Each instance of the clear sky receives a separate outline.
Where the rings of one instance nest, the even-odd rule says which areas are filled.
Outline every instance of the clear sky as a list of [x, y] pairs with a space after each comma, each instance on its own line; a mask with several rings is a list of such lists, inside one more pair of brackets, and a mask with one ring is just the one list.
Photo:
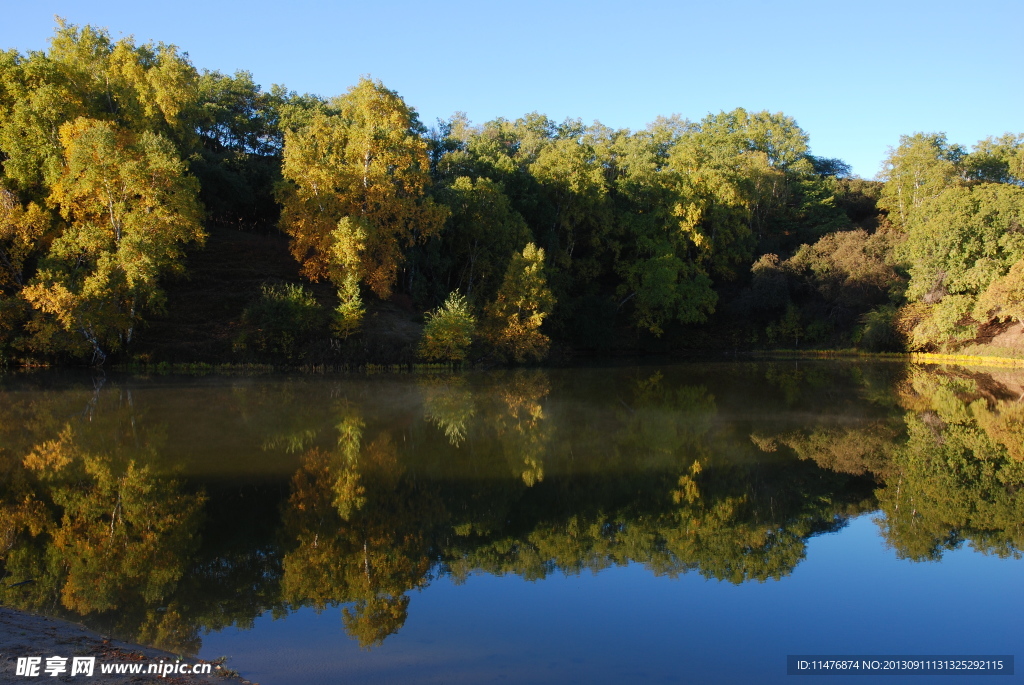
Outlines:
[[852, 2], [779, 0], [693, 1], [460, 0], [426, 3], [401, 0], [234, 2], [187, 0], [157, 3], [134, 0], [2, 0], [0, 47], [23, 51], [45, 49], [57, 14], [74, 23], [107, 27], [113, 36], [172, 43], [188, 53], [197, 69], [248, 70], [265, 87], [278, 82], [294, 90], [329, 96], [342, 93], [363, 74], [378, 78], [416, 108], [427, 126], [461, 109], [476, 123], [538, 111], [558, 120], [572, 117], [620, 128], [639, 129], [658, 116], [678, 114], [697, 121], [709, 113], [741, 107], [785, 112], [809, 133], [813, 154], [844, 159], [861, 177], [874, 178], [889, 146], [897, 145], [901, 133], [945, 131], [950, 141], [969, 146], [989, 135], [1024, 132], [1023, 0], [863, 0]]

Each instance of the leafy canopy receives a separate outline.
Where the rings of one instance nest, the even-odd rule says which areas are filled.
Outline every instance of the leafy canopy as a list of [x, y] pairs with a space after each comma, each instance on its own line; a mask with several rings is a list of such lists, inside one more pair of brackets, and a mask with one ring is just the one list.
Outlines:
[[[345, 94], [331, 101], [326, 111], [313, 113], [307, 125], [285, 134], [283, 165], [284, 182], [278, 194], [282, 203], [282, 226], [292, 238], [291, 251], [302, 265], [304, 275], [314, 280], [329, 278], [339, 287], [349, 274], [381, 297], [389, 297], [404, 258], [403, 249], [439, 230], [446, 212], [425, 196], [429, 181], [429, 162], [423, 128], [414, 110], [380, 82], [363, 79]], [[344, 239], [353, 230], [338, 223], [347, 218], [364, 233], [360, 240]]]
[[158, 280], [160, 274], [180, 268], [183, 244], [204, 239], [195, 180], [188, 175], [169, 140], [148, 131], [137, 135], [106, 122], [80, 118], [61, 127], [60, 138], [64, 153], [64, 171], [52, 190], [49, 202], [58, 208], [66, 226], [62, 234], [54, 240], [34, 279], [22, 292], [39, 314], [31, 325], [40, 345], [53, 350], [68, 348], [74, 352], [92, 351], [94, 358], [101, 361], [109, 350], [128, 344], [144, 309], [158, 307], [162, 296]]

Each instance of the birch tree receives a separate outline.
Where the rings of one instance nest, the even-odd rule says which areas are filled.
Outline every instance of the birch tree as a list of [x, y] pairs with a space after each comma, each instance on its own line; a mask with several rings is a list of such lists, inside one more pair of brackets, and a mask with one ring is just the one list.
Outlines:
[[326, 278], [338, 286], [342, 305], [349, 313], [339, 311], [339, 328], [348, 332], [352, 327], [344, 322], [361, 316], [361, 306], [353, 306], [359, 290], [352, 285], [362, 283], [382, 299], [391, 296], [406, 248], [440, 230], [446, 211], [425, 196], [429, 182], [429, 161], [424, 131], [415, 111], [378, 81], [363, 80], [329, 104], [328, 112], [316, 112], [305, 127], [285, 135], [283, 170], [285, 180], [279, 191], [283, 228], [291, 237], [291, 249], [306, 276], [315, 281]]
[[38, 273], [22, 293], [39, 314], [29, 325], [41, 350], [91, 353], [95, 362], [102, 362], [110, 352], [130, 343], [143, 311], [157, 309], [163, 301], [158, 277], [164, 273], [180, 269], [185, 243], [204, 241], [197, 185], [169, 141], [155, 133], [132, 134], [108, 122], [80, 118], [61, 127], [59, 136], [64, 153], [63, 173], [50, 194], [49, 203], [58, 207], [66, 226], [39, 265]]

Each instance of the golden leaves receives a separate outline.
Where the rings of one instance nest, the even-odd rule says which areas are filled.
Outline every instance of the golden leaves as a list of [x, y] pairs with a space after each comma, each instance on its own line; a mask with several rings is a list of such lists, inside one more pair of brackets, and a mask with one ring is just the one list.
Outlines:
[[358, 283], [363, 282], [381, 298], [389, 297], [404, 256], [402, 249], [439, 231], [447, 211], [424, 196], [429, 182], [427, 144], [420, 136], [421, 127], [415, 113], [398, 95], [378, 82], [363, 79], [344, 95], [331, 102], [337, 113], [316, 113], [303, 129], [286, 134], [282, 172], [286, 182], [278, 191], [283, 208], [281, 225], [292, 238], [292, 253], [302, 265], [304, 275], [314, 280], [328, 277], [343, 290], [343, 302], [355, 302]]
[[538, 361], [546, 357], [550, 343], [549, 337], [540, 332], [540, 326], [554, 305], [554, 298], [548, 286], [544, 272], [544, 250], [529, 242], [521, 253], [514, 254], [506, 272], [504, 281], [494, 302], [486, 308], [487, 320], [486, 335], [499, 354], [506, 356], [519, 363], [529, 360]]
[[[186, 166], [168, 141], [149, 131], [138, 135], [104, 121], [79, 118], [60, 127], [65, 163], [63, 172], [52, 188], [49, 199], [69, 224], [50, 246], [49, 254], [40, 263], [38, 275], [23, 293], [27, 301], [65, 332], [63, 347], [72, 348], [86, 340], [101, 360], [104, 348], [114, 347], [131, 338], [132, 327], [141, 317], [141, 311], [159, 301], [158, 278], [162, 273], [180, 268], [181, 246], [186, 242], [204, 240], [196, 180], [187, 175]], [[57, 340], [44, 320], [31, 324], [37, 335], [37, 348]]]
[[15, 289], [23, 285], [25, 279], [24, 268], [27, 260], [42, 247], [41, 243], [51, 224], [50, 215], [36, 203], [32, 202], [24, 207], [16, 194], [0, 186], [0, 288], [10, 288]]
[[32, 470], [54, 474], [69, 464], [75, 458], [74, 437], [74, 432], [69, 424], [61, 432], [59, 437], [55, 440], [46, 441], [36, 446], [32, 452], [24, 458], [23, 462], [25, 467]]

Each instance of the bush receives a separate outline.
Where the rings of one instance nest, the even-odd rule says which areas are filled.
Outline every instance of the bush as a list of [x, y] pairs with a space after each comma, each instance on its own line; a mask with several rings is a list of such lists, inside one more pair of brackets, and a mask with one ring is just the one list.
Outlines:
[[940, 302], [926, 306], [926, 314], [912, 331], [913, 345], [918, 349], [925, 349], [933, 345], [944, 346], [952, 342], [972, 338], [976, 332], [977, 323], [969, 318], [974, 304], [974, 298], [968, 295], [946, 295]]
[[893, 352], [902, 351], [905, 346], [905, 341], [898, 331], [896, 322], [898, 311], [896, 307], [890, 306], [884, 306], [863, 314], [859, 319], [861, 327], [856, 336], [859, 347], [870, 352]]
[[314, 335], [324, 324], [323, 310], [312, 294], [300, 284], [264, 284], [261, 296], [243, 311], [242, 320], [250, 330], [243, 334], [238, 347], [246, 348], [250, 347], [259, 352], [272, 353], [290, 358], [296, 355], [302, 342]]
[[465, 297], [456, 291], [451, 293], [445, 303], [437, 309], [428, 313], [422, 339], [418, 351], [418, 356], [425, 361], [439, 361], [460, 362], [465, 360], [474, 334], [476, 322]]

